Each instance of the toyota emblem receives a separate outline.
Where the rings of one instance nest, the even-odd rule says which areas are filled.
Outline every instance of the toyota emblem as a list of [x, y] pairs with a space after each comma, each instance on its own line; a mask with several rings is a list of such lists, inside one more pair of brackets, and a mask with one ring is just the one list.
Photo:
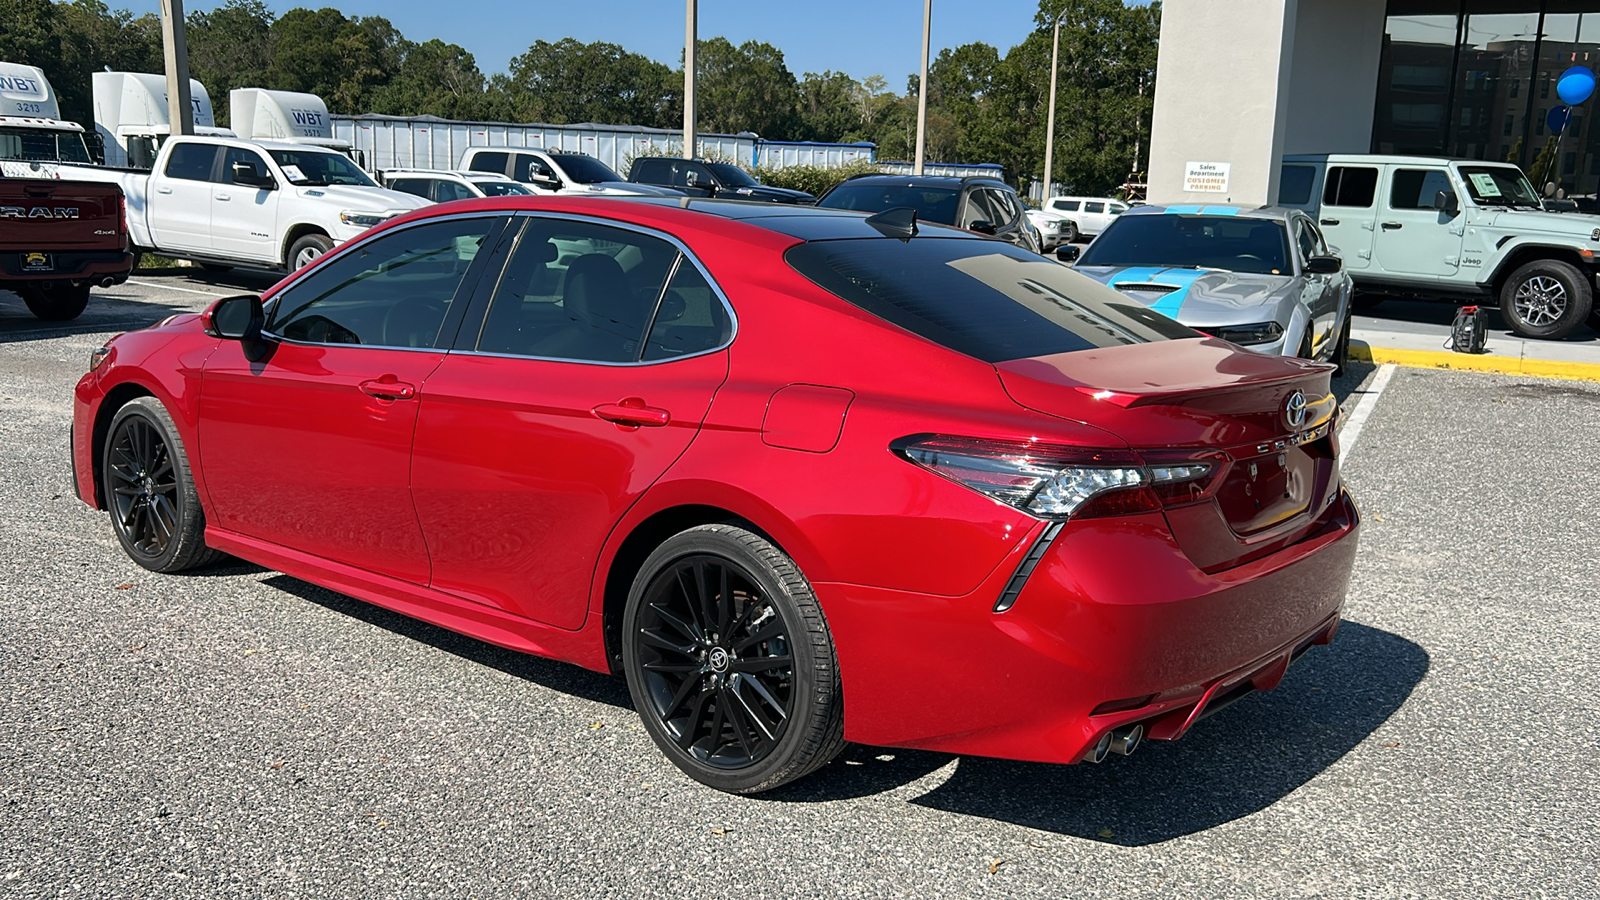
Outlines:
[[1304, 393], [1296, 389], [1288, 398], [1285, 405], [1285, 415], [1288, 426], [1292, 429], [1298, 430], [1303, 426], [1307, 413], [1307, 403]]

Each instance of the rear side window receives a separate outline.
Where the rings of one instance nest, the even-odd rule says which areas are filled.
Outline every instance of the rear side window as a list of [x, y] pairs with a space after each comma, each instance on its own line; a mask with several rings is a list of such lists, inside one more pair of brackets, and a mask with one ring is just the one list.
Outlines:
[[1374, 167], [1329, 167], [1322, 203], [1327, 206], [1366, 208], [1373, 206], [1379, 171]]
[[504, 152], [486, 152], [474, 155], [468, 167], [469, 170], [499, 173], [505, 174], [509, 155]]
[[657, 158], [646, 158], [638, 160], [635, 164], [634, 180], [641, 182], [666, 185], [670, 176], [668, 160]]
[[812, 282], [869, 313], [957, 352], [991, 363], [1094, 348], [1199, 336], [1196, 332], [1064, 266], [1010, 245], [984, 240], [921, 238], [906, 242], [887, 238], [809, 242], [791, 248], [785, 255], [789, 264]]
[[1105, 209], [1105, 204], [1101, 202], [1085, 202], [1084, 207], [1084, 212], [1094, 214], [1103, 213]]
[[1079, 211], [1080, 202], [1073, 200], [1060, 200], [1051, 202], [1051, 208], [1054, 209], [1067, 212], [1074, 212]]
[[1285, 205], [1303, 206], [1309, 204], [1316, 171], [1314, 167], [1303, 165], [1283, 165], [1280, 177], [1280, 202]]
[[635, 232], [586, 222], [537, 218], [530, 219], [499, 281], [476, 350], [488, 353], [595, 362], [631, 362], [640, 359], [643, 341], [678, 255], [677, 248], [665, 240]]
[[173, 146], [164, 172], [167, 177], [189, 180], [209, 181], [219, 146], [214, 145], [187, 143], [180, 143]]
[[410, 194], [427, 199], [429, 195], [429, 181], [417, 179], [396, 179], [388, 183], [389, 189]]

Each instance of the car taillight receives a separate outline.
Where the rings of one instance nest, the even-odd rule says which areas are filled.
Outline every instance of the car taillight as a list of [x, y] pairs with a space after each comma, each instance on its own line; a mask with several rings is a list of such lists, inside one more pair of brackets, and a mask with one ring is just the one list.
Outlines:
[[966, 438], [937, 435], [917, 435], [894, 442], [890, 448], [906, 460], [982, 494], [1040, 518], [1053, 519], [1117, 516], [1158, 510], [1162, 507], [1204, 498], [1220, 465], [1208, 455], [1191, 454], [1147, 460], [1127, 450], [1082, 449], [1029, 442]]
[[125, 235], [128, 233], [127, 219], [127, 206], [126, 195], [119, 191], [118, 198], [119, 202], [118, 217], [117, 217], [119, 233]]

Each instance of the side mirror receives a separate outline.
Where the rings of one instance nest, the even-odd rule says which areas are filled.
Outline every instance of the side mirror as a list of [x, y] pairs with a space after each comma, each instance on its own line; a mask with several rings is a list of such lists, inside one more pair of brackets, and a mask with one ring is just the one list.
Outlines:
[[276, 186], [270, 175], [258, 171], [254, 163], [239, 161], [232, 163], [232, 173], [233, 181], [238, 184], [268, 189]]
[[1321, 275], [1338, 273], [1342, 268], [1342, 262], [1340, 258], [1333, 256], [1316, 256], [1308, 259], [1305, 266], [1305, 271], [1309, 274]]
[[1056, 258], [1061, 262], [1069, 264], [1077, 262], [1082, 250], [1077, 245], [1071, 244], [1065, 244], [1058, 247], [1055, 251]]
[[1441, 190], [1436, 193], [1433, 202], [1433, 207], [1437, 210], [1444, 212], [1449, 216], [1455, 216], [1459, 211], [1459, 204], [1454, 192]]
[[979, 233], [988, 235], [992, 235], [996, 234], [996, 227], [994, 223], [986, 220], [974, 220], [968, 225], [968, 230]]
[[553, 173], [545, 172], [535, 170], [530, 173], [530, 179], [533, 183], [553, 189], [559, 189], [560, 183]]
[[263, 334], [265, 319], [262, 300], [259, 295], [246, 294], [222, 298], [214, 303], [203, 315], [204, 329], [207, 334], [226, 340], [236, 340], [240, 342], [246, 357], [254, 362], [265, 357], [271, 347]]

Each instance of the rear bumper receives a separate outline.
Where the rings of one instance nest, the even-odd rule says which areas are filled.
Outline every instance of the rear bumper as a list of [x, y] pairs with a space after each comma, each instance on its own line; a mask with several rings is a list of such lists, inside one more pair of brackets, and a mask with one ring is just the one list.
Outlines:
[[58, 252], [45, 251], [52, 257], [53, 269], [47, 272], [23, 271], [21, 252], [0, 252], [0, 278], [7, 282], [28, 282], [99, 281], [109, 276], [117, 283], [124, 282], [133, 270], [133, 255], [126, 251]]
[[863, 743], [1055, 763], [1079, 762], [1106, 731], [1140, 722], [1151, 739], [1177, 739], [1201, 717], [1251, 690], [1274, 688], [1295, 656], [1336, 633], [1357, 545], [1359, 513], [1343, 490], [1315, 535], [1263, 558], [1213, 575], [1202, 572], [1178, 549], [1160, 514], [1069, 523], [1037, 564], [1010, 608], [997, 614], [993, 608], [1032, 542], [1031, 538], [977, 590], [965, 597], [949, 598], [838, 584], [815, 585], [835, 635], [846, 697], [846, 738]]

